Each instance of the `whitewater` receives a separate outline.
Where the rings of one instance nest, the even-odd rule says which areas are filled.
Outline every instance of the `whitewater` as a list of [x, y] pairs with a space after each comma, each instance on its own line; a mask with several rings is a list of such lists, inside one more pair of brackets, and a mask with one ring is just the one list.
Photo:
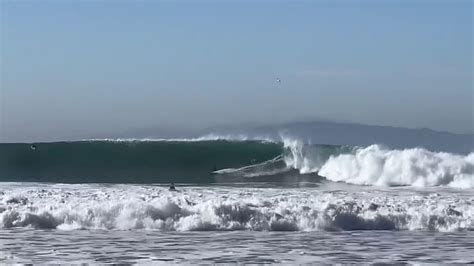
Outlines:
[[285, 140], [284, 145], [291, 150], [291, 155], [286, 160], [287, 164], [297, 169], [302, 173], [316, 172], [330, 181], [341, 182], [362, 185], [389, 186], [414, 186], [418, 187], [435, 186], [447, 186], [461, 188], [474, 188], [474, 152], [467, 155], [460, 155], [443, 152], [434, 152], [421, 148], [415, 148], [400, 150], [393, 150], [376, 144], [366, 147], [355, 147], [349, 152], [342, 152], [332, 155], [328, 158], [322, 158], [318, 148], [303, 145], [300, 141], [290, 140]]
[[133, 230], [138, 229], [168, 231], [250, 230], [259, 231], [326, 231], [349, 230], [420, 230], [445, 231], [474, 230], [474, 197], [469, 193], [461, 193], [457, 190], [420, 193], [415, 193], [411, 190], [360, 190], [353, 187], [345, 190], [334, 190], [327, 184], [317, 188], [290, 188], [230, 186], [225, 185], [209, 187], [182, 186], [178, 191], [168, 191], [167, 187], [152, 185], [145, 186], [133, 185], [104, 185], [29, 184], [7, 183], [0, 195], [0, 224], [3, 228], [26, 227], [41, 229], [75, 230], [80, 229], [111, 230]]
[[[260, 263], [328, 263], [374, 262], [425, 263], [473, 263], [474, 229], [474, 153], [456, 154], [419, 148], [394, 149], [378, 144], [363, 147], [313, 144], [285, 136], [278, 140], [262, 137], [208, 135], [192, 139], [109, 139], [48, 143], [35, 143], [36, 149], [31, 149], [31, 143], [0, 144], [0, 263], [233, 263], [237, 262]], [[168, 191], [169, 182], [176, 182], [177, 191]]]

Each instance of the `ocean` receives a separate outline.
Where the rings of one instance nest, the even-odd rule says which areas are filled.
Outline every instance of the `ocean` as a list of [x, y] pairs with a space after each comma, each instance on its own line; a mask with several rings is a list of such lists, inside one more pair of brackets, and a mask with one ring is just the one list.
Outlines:
[[[474, 153], [460, 154], [430, 151], [422, 148], [392, 149], [379, 145], [360, 146], [320, 145], [289, 138], [278, 140], [212, 137], [192, 139], [120, 139], [43, 143], [0, 143], [0, 263], [239, 263], [282, 263], [286, 264], [319, 263], [474, 263]], [[167, 189], [172, 181], [177, 190]]]

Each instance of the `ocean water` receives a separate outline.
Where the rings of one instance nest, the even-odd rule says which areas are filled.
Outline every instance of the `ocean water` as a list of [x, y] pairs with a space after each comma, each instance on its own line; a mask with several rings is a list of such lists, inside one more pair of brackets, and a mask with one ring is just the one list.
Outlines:
[[21, 229], [13, 229], [0, 233], [2, 239], [0, 257], [2, 263], [156, 263], [160, 264], [179, 263], [191, 264], [206, 263], [277, 263], [292, 264], [315, 263], [432, 263], [473, 263], [473, 233], [455, 232], [450, 233], [428, 232], [365, 231], [319, 232], [253, 232], [245, 231], [211, 232], [109, 231], [100, 230], [92, 231], [60, 231]]
[[[0, 263], [232, 263], [388, 263], [474, 263], [474, 155], [434, 152], [423, 149], [392, 150], [382, 146], [354, 147], [304, 144], [297, 140], [270, 141], [193, 139], [188, 140], [101, 140], [75, 142], [24, 144], [0, 144]], [[169, 182], [176, 182], [176, 191], [167, 190]]]

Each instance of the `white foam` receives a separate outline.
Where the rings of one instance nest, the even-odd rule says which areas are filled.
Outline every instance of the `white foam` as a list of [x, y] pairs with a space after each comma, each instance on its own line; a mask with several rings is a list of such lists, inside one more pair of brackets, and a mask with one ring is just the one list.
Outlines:
[[298, 139], [282, 138], [284, 145], [288, 152], [285, 157], [286, 165], [299, 170], [301, 174], [316, 173], [332, 181], [363, 185], [390, 186], [413, 186], [417, 187], [440, 186], [448, 186], [458, 188], [474, 188], [474, 152], [467, 155], [460, 155], [443, 152], [433, 152], [420, 148], [416, 148], [400, 150], [392, 150], [379, 145], [373, 145], [366, 147], [355, 147], [342, 154], [331, 155], [329, 158], [325, 158], [320, 146], [306, 145]]
[[333, 156], [320, 167], [319, 174], [332, 181], [345, 182], [355, 184], [385, 186], [414, 186], [418, 187], [437, 186], [443, 185], [452, 187], [463, 188], [474, 188], [474, 152], [466, 156], [440, 152], [433, 152], [419, 148], [399, 150], [392, 150], [384, 148], [378, 145], [372, 145], [368, 147], [358, 149], [355, 153]]
[[269, 176], [289, 171], [291, 169], [286, 165], [279, 165], [278, 162], [284, 162], [284, 157], [280, 155], [267, 161], [246, 166], [239, 168], [227, 168], [218, 170], [213, 172], [215, 174], [231, 175], [247, 177]]
[[[327, 230], [428, 230], [439, 231], [470, 230], [474, 229], [474, 198], [472, 194], [446, 192], [432, 193], [409, 191], [372, 191], [348, 192], [320, 191], [313, 189], [272, 189], [216, 187], [196, 187], [178, 188], [179, 192], [170, 192], [165, 187], [122, 185], [34, 185], [5, 186], [0, 194], [0, 228], [23, 227], [44, 228], [66, 230], [86, 229], [123, 230], [133, 230], [137, 229], [190, 231], [195, 230], [267, 230], [271, 231], [292, 230], [310, 231]], [[10, 200], [14, 198], [27, 200]]]
[[305, 146], [301, 140], [284, 137], [282, 137], [283, 144], [285, 149], [290, 153], [285, 155], [285, 163], [289, 166], [300, 171], [301, 174], [311, 173], [312, 172], [316, 172], [321, 164], [321, 161], [309, 157], [304, 148]]

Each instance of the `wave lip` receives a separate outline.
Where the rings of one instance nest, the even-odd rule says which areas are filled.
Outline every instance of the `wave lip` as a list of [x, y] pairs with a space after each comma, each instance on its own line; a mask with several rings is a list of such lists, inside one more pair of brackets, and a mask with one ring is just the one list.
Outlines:
[[117, 138], [87, 139], [83, 139], [80, 141], [105, 142], [192, 142], [215, 141], [232, 141], [236, 142], [251, 141], [255, 141], [275, 143], [277, 142], [274, 139], [267, 136], [252, 137], [242, 134], [217, 134], [212, 133], [193, 138]]
[[474, 152], [466, 156], [440, 152], [432, 152], [420, 148], [400, 150], [390, 150], [377, 145], [372, 145], [365, 148], [360, 148], [351, 154], [343, 154], [335, 156], [331, 156], [322, 166], [319, 171], [319, 174], [332, 181], [349, 183], [361, 185], [392, 186], [414, 186], [418, 187], [437, 186], [446, 186], [458, 188], [474, 188]]

